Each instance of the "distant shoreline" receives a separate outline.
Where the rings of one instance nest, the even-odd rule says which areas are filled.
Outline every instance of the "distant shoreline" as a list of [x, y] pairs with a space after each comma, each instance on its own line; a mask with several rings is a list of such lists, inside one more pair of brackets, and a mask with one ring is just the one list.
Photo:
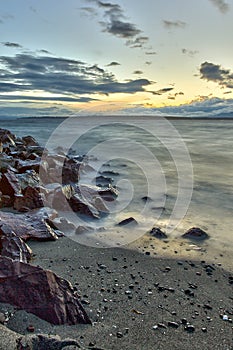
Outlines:
[[[233, 116], [229, 117], [220, 116], [198, 117], [192, 117], [186, 116], [188, 117], [180, 116], [165, 116], [139, 115], [135, 115], [137, 116], [131, 115], [106, 115], [106, 117], [111, 118], [125, 118], [127, 121], [127, 118], [142, 118], [142, 117], [154, 119], [152, 118], [164, 118], [168, 120], [233, 120]], [[49, 119], [64, 120], [68, 118], [95, 118], [104, 117], [104, 115], [96, 115], [92, 116], [86, 115], [87, 116], [82, 115], [79, 116], [69, 116], [65, 117], [57, 116], [48, 116], [20, 117], [0, 117], [0, 121], [4, 121], [23, 120], [29, 120], [27, 121], [34, 120]]]

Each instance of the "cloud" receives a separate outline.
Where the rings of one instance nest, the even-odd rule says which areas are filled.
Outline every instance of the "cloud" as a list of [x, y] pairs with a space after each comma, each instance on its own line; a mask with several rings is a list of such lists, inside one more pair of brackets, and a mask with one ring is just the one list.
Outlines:
[[182, 53], [187, 55], [191, 57], [192, 57], [198, 53], [200, 52], [196, 50], [191, 50], [183, 48], [182, 51]]
[[148, 51], [144, 53], [147, 55], [155, 55], [158, 53], [154, 51]]
[[225, 69], [220, 66], [221, 65], [211, 63], [206, 61], [207, 62], [202, 63], [199, 70], [200, 70], [201, 78], [206, 80], [218, 83], [220, 86], [233, 89], [233, 74], [229, 69]]
[[42, 96], [24, 95], [4, 95], [0, 94], [0, 101], [8, 101], [6, 100], [15, 101], [19, 101], [23, 102], [28, 101], [32, 101], [39, 102], [37, 101], [44, 102], [54, 101], [59, 102], [89, 102], [97, 99], [90, 98], [86, 97], [82, 97], [78, 98], [74, 97], [68, 97], [64, 96], [60, 97], [56, 96], [57, 97], [51, 96], [52, 97], [46, 96], [47, 97]]
[[42, 49], [38, 51], [40, 52], [40, 53], [52, 55], [53, 54], [49, 51], [45, 49]]
[[121, 65], [119, 62], [113, 61], [111, 62], [106, 66], [110, 67], [113, 66], [117, 66]]
[[25, 99], [25, 93], [29, 94], [33, 91], [40, 91], [42, 96], [45, 92], [50, 94], [63, 96], [63, 102], [66, 98], [80, 100], [80, 96], [87, 95], [93, 99], [95, 94], [103, 94], [107, 95], [113, 93], [120, 93], [133, 94], [137, 92], [145, 91], [145, 87], [152, 83], [146, 79], [138, 79], [125, 82], [119, 82], [114, 75], [95, 65], [89, 65], [83, 61], [47, 56], [35, 56], [28, 54], [19, 54], [15, 56], [0, 56], [0, 62], [1, 66], [0, 75], [0, 94], [10, 93], [16, 95], [22, 94], [22, 99]]
[[185, 22], [179, 20], [175, 21], [163, 20], [163, 24], [165, 28], [170, 29], [183, 28], [187, 25], [186, 24]]
[[136, 70], [132, 73], [138, 75], [140, 75], [144, 73], [140, 70]]
[[6, 47], [17, 48], [22, 48], [22, 46], [20, 44], [12, 42], [2, 42], [1, 44]]
[[155, 91], [149, 91], [154, 95], [161, 95], [170, 91], [174, 89], [173, 87], [165, 87], [167, 88], [163, 88], [159, 90]]
[[1, 24], [5, 22], [5, 21], [10, 19], [14, 19], [14, 16], [8, 13], [6, 13], [0, 16], [0, 22]]
[[[112, 35], [126, 40], [126, 45], [132, 48], [141, 48], [148, 42], [149, 38], [146, 36], [142, 36], [142, 30], [137, 27], [137, 25], [127, 20], [122, 7], [118, 4], [113, 3], [109, 2], [105, 2], [98, 0], [85, 0], [88, 2], [96, 5], [98, 9], [103, 11], [103, 18], [100, 22], [104, 32], [106, 32]], [[82, 8], [87, 12], [91, 12], [92, 7]], [[92, 10], [95, 11], [95, 9]]]
[[192, 103], [175, 106], [171, 106], [155, 108], [148, 108], [140, 107], [136, 106], [132, 108], [128, 108], [121, 111], [121, 114], [138, 115], [163, 116], [161, 117], [171, 116], [175, 117], [200, 118], [207, 118], [212, 117], [216, 118], [220, 117], [231, 118], [233, 117], [233, 99], [223, 99], [215, 97], [211, 98], [207, 96], [200, 98], [199, 96], [196, 101], [192, 101]]
[[222, 0], [210, 0], [211, 3], [218, 8], [218, 9], [221, 13], [225, 13], [229, 11], [230, 7], [228, 3], [226, 1]]

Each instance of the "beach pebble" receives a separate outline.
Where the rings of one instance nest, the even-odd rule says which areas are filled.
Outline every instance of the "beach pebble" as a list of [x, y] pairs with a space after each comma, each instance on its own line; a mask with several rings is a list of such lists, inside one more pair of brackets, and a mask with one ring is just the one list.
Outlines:
[[0, 323], [3, 324], [6, 322], [6, 318], [3, 312], [2, 314], [0, 311]]
[[195, 331], [195, 327], [192, 325], [187, 325], [186, 327], [185, 325], [185, 330], [190, 333], [193, 333]]
[[168, 320], [168, 325], [169, 327], [177, 329], [179, 326], [179, 324], [175, 322], [169, 321]]
[[121, 332], [117, 332], [116, 336], [117, 334], [117, 338], [122, 338], [123, 337], [123, 333]]

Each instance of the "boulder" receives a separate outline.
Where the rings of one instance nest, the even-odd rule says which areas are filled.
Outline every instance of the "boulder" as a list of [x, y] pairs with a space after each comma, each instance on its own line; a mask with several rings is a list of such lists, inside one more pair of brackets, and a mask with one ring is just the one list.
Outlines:
[[2, 175], [2, 176], [0, 180], [0, 191], [1, 191], [3, 195], [9, 195], [13, 202], [13, 198], [21, 193], [21, 190], [19, 182], [17, 178], [13, 172], [8, 170]]
[[39, 173], [40, 169], [40, 165], [41, 165], [40, 159], [32, 160], [23, 160], [19, 159], [15, 162], [15, 166], [19, 173], [24, 173], [28, 170], [33, 170], [37, 173]]
[[181, 236], [184, 238], [185, 238], [197, 240], [204, 240], [208, 238], [209, 238], [209, 236], [206, 232], [201, 229], [197, 227], [193, 227], [191, 228]]
[[80, 323], [87, 324], [91, 324], [91, 322], [83, 307], [79, 301], [71, 284], [66, 280], [58, 276], [49, 270], [44, 270], [40, 267], [27, 264], [4, 257], [0, 257], [0, 298], [1, 302], [7, 303], [34, 314], [40, 318], [55, 325], [60, 325], [65, 324], [74, 325]]
[[32, 252], [31, 250], [25, 242], [12, 231], [11, 227], [6, 224], [1, 224], [0, 222], [0, 253], [2, 256], [11, 258], [11, 259], [20, 261], [25, 263], [29, 262], [32, 256]]
[[43, 241], [53, 241], [57, 239], [57, 236], [55, 230], [51, 228], [51, 226], [47, 223], [47, 219], [41, 215], [32, 213], [30, 214], [18, 214], [18, 215], [11, 213], [4, 212], [0, 212], [0, 224], [7, 224], [15, 234], [23, 240], [26, 241], [30, 239], [34, 240]]
[[15, 197], [14, 204], [14, 209], [21, 211], [22, 208], [34, 209], [43, 207], [44, 206], [45, 198], [39, 187], [33, 187], [29, 186], [24, 189], [23, 194]]

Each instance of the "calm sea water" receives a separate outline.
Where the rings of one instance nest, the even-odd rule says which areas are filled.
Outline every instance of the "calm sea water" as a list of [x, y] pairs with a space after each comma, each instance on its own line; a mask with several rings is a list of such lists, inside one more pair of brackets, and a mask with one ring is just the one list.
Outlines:
[[[231, 251], [233, 250], [232, 220], [233, 216], [232, 206], [233, 200], [233, 120], [191, 120], [185, 119], [163, 120], [156, 120], [150, 117], [110, 117], [79, 117], [64, 123], [62, 119], [51, 118], [7, 120], [0, 121], [0, 127], [9, 129], [19, 136], [32, 135], [43, 145], [47, 144], [50, 149], [59, 145], [68, 148], [72, 147], [76, 154], [88, 154], [92, 156], [90, 163], [95, 171], [85, 174], [81, 178], [81, 183], [95, 184], [95, 177], [99, 171], [112, 178], [120, 192], [118, 200], [110, 209], [111, 213], [95, 225], [107, 228], [107, 233], [103, 234], [105, 240], [112, 240], [121, 244], [126, 243], [140, 236], [154, 225], [160, 226], [172, 237], [179, 237], [190, 227], [197, 226], [207, 231], [211, 238], [210, 243], [214, 246], [224, 247]], [[142, 230], [137, 233], [137, 228], [130, 230], [131, 234], [115, 226], [120, 220], [132, 216], [140, 223]]]

